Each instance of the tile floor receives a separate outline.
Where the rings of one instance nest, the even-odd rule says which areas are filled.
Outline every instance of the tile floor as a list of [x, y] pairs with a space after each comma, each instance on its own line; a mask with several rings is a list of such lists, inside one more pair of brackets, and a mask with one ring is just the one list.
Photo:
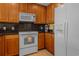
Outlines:
[[30, 55], [27, 56], [53, 56], [53, 54], [52, 54], [45, 49], [44, 50], [40, 50], [37, 52]]

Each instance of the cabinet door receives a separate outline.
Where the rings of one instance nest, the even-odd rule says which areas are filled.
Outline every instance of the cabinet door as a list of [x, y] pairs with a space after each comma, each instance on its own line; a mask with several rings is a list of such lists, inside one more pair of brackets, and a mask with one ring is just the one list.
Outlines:
[[46, 7], [44, 6], [39, 5], [37, 4], [29, 3], [28, 5], [27, 3], [28, 9], [28, 13], [32, 13], [36, 15], [36, 19], [35, 23], [38, 24], [45, 24], [45, 17], [46, 13], [45, 15], [46, 11]]
[[38, 11], [38, 15], [37, 13], [38, 16], [36, 22], [36, 23], [41, 24], [45, 24], [45, 17], [46, 13], [45, 15], [46, 11], [46, 10], [44, 6], [39, 6]]
[[11, 56], [19, 54], [19, 43], [18, 38], [19, 40], [18, 35], [6, 35], [5, 38], [5, 55], [7, 56]]
[[43, 49], [44, 47], [44, 33], [39, 33], [38, 38], [38, 49]]
[[45, 46], [48, 51], [52, 53], [54, 53], [54, 35], [50, 33], [45, 33]]
[[54, 4], [51, 4], [47, 6], [47, 15], [46, 19], [47, 17], [46, 22], [47, 24], [54, 23], [54, 7], [55, 9]]
[[9, 3], [8, 6], [8, 16], [9, 22], [13, 22], [18, 23], [19, 21], [19, 13], [18, 8], [19, 10], [19, 4], [13, 3]]
[[36, 14], [36, 11], [38, 7], [36, 4], [32, 3], [28, 3], [27, 5], [28, 11], [28, 13], [31, 13]]
[[3, 36], [0, 36], [0, 56], [4, 56], [4, 40]]
[[4, 3], [0, 3], [0, 22], [8, 22], [8, 4]]
[[22, 13], [27, 13], [27, 8], [28, 10], [27, 5], [27, 3], [20, 3], [19, 6], [19, 12]]
[[45, 24], [45, 22], [46, 10], [45, 6], [37, 5], [38, 7], [36, 11], [36, 22], [34, 23], [39, 24]]

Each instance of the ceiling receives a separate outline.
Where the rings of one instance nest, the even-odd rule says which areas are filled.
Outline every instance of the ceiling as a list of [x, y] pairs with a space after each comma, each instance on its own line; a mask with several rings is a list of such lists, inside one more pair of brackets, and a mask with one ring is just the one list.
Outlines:
[[44, 6], [47, 6], [51, 3], [37, 3]]

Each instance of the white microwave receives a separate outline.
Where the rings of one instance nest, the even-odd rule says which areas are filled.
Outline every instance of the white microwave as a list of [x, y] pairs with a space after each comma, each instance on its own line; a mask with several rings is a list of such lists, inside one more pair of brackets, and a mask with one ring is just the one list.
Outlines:
[[36, 14], [26, 13], [20, 13], [19, 17], [20, 21], [30, 22], [34, 22], [36, 18], [35, 15]]

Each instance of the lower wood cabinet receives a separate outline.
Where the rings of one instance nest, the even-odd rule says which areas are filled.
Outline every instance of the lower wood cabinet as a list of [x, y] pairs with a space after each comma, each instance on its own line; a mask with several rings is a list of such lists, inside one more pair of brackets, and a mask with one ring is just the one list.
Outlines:
[[[0, 36], [0, 56], [12, 56], [20, 54], [19, 53], [19, 36], [17, 35], [7, 35], [3, 36]], [[42, 32], [38, 34], [38, 49], [42, 49], [45, 48], [50, 52], [54, 54], [54, 34], [52, 33], [42, 33]]]
[[4, 56], [4, 37], [2, 36], [0, 36], [0, 56]]
[[5, 38], [5, 56], [13, 56], [19, 54], [19, 39], [18, 35], [6, 35]]
[[50, 52], [54, 54], [54, 34], [52, 33], [45, 33], [45, 48]]
[[38, 49], [43, 49], [44, 47], [44, 33], [39, 33], [38, 36]]

